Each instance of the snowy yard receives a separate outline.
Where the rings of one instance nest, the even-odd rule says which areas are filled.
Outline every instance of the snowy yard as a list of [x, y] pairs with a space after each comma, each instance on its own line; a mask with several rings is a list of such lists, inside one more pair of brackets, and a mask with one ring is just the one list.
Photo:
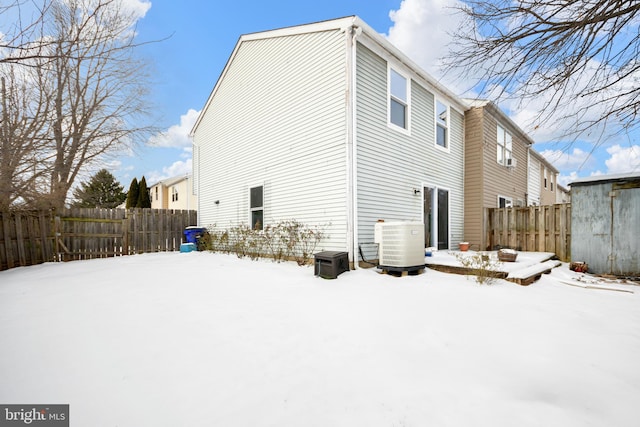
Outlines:
[[0, 403], [70, 404], [71, 426], [368, 426], [617, 426], [638, 426], [640, 412], [640, 286], [597, 284], [620, 291], [567, 286], [580, 276], [563, 265], [526, 288], [500, 279], [496, 284], [480, 286], [474, 280], [426, 269], [425, 274], [400, 278], [379, 274], [374, 269], [345, 272], [334, 281], [313, 277], [313, 267], [238, 259], [234, 256], [195, 252], [150, 254], [101, 260], [42, 265], [0, 272]]

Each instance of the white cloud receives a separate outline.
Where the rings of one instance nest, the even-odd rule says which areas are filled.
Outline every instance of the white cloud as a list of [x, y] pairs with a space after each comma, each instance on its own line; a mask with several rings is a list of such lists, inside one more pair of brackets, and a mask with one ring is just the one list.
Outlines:
[[149, 1], [139, 0], [122, 0], [123, 9], [131, 13], [135, 18], [140, 19], [144, 17], [153, 4]]
[[169, 166], [162, 168], [162, 171], [153, 171], [147, 174], [147, 182], [151, 185], [165, 179], [183, 175], [192, 174], [192, 159], [190, 158], [183, 161], [176, 161]]
[[578, 173], [574, 171], [569, 174], [570, 175], [566, 175], [560, 174], [558, 177], [558, 184], [566, 188], [570, 185], [569, 184], [579, 178]]
[[593, 158], [592, 153], [584, 151], [579, 148], [575, 148], [571, 151], [558, 149], [554, 150], [548, 149], [539, 153], [555, 167], [560, 170], [580, 170], [591, 165], [594, 159]]
[[458, 27], [462, 21], [461, 17], [455, 13], [454, 6], [461, 4], [456, 0], [403, 0], [398, 10], [392, 10], [389, 15], [394, 24], [390, 29], [387, 37], [390, 42], [435, 78], [440, 80], [454, 91], [461, 92], [466, 91], [467, 87], [457, 90], [456, 86], [463, 86], [464, 82], [443, 79], [442, 64], [442, 58], [448, 54], [451, 37], [450, 32]]
[[157, 134], [149, 138], [148, 144], [157, 147], [190, 147], [191, 145], [189, 134], [199, 115], [198, 111], [189, 108], [188, 112], [180, 117], [180, 124], [171, 126], [168, 130]]
[[605, 161], [607, 168], [607, 173], [612, 174], [634, 172], [640, 171], [640, 145], [635, 145], [625, 148], [624, 148], [619, 145], [614, 145], [606, 150], [612, 156]]

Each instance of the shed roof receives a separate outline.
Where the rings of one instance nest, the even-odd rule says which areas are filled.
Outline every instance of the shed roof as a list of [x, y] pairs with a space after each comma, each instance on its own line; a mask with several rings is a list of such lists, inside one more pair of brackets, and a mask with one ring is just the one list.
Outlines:
[[578, 179], [574, 181], [569, 184], [570, 186], [591, 185], [601, 184], [606, 182], [629, 181], [633, 181], [640, 180], [640, 172], [629, 172], [631, 173], [616, 174], [593, 176]]

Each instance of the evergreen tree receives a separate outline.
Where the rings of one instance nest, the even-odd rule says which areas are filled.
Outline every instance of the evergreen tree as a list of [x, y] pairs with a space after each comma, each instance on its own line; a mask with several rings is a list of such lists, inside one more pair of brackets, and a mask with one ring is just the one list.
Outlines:
[[127, 192], [126, 207], [128, 209], [136, 207], [138, 200], [139, 189], [139, 185], [137, 180], [138, 179], [134, 177], [131, 182], [128, 193]]
[[102, 169], [92, 176], [88, 182], [82, 182], [79, 187], [74, 190], [73, 194], [76, 200], [72, 205], [74, 207], [97, 208], [115, 208], [126, 200], [126, 194], [123, 190], [123, 187], [109, 171]]
[[138, 198], [137, 202], [136, 207], [141, 208], [151, 208], [151, 202], [149, 194], [149, 190], [148, 190], [145, 177], [143, 176], [139, 183], [139, 189]]

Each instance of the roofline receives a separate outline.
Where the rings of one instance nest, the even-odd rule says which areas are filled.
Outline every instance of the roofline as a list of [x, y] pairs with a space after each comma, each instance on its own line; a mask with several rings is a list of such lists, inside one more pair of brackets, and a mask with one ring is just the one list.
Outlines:
[[170, 177], [162, 180], [160, 180], [153, 184], [148, 187], [150, 188], [160, 184], [166, 186], [168, 186], [173, 185], [177, 183], [191, 178], [191, 173]]
[[353, 25], [362, 29], [364, 34], [379, 45], [393, 56], [410, 70], [419, 76], [436, 90], [447, 96], [453, 103], [457, 104], [457, 108], [463, 112], [469, 109], [469, 107], [462, 98], [457, 95], [422, 68], [388, 40], [388, 39], [378, 32], [357, 16], [353, 16]]
[[571, 186], [578, 185], [578, 186], [593, 183], [601, 183], [621, 181], [633, 181], [640, 180], [640, 172], [631, 172], [627, 173], [617, 174], [604, 175], [592, 176], [578, 179], [568, 184]]
[[463, 100], [420, 67], [405, 54], [356, 15], [322, 21], [245, 34], [241, 35], [227, 61], [189, 134], [192, 139], [220, 83], [223, 79], [243, 42], [257, 40], [326, 31], [339, 30], [345, 31], [350, 28], [360, 28], [367, 37], [380, 46], [435, 89], [446, 96], [462, 111], [466, 111], [469, 107]]
[[536, 142], [518, 125], [496, 104], [493, 101], [484, 99], [476, 98], [472, 99], [468, 98], [463, 99], [463, 100], [469, 108], [485, 108], [494, 112], [498, 115], [512, 127], [516, 129], [524, 138], [531, 146]]
[[542, 162], [549, 168], [556, 173], [559, 173], [559, 170], [552, 165], [546, 158], [539, 153], [532, 147], [530, 147], [529, 150], [532, 155], [538, 160]]

